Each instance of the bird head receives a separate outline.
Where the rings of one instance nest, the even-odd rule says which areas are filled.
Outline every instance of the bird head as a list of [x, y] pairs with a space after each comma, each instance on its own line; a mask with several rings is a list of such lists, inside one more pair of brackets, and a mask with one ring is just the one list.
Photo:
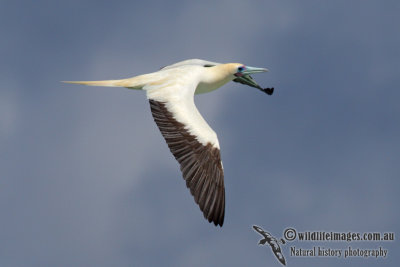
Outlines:
[[[269, 71], [265, 68], [252, 67], [239, 63], [228, 63], [226, 64], [220, 64], [216, 65], [212, 64], [207, 64], [203, 65], [204, 69], [203, 75], [200, 86], [201, 89], [197, 91], [202, 91], [207, 92], [218, 88], [230, 81], [238, 82], [258, 89], [270, 95], [273, 93], [274, 88], [263, 88], [249, 75], [252, 74], [259, 73]], [[206, 86], [202, 85], [206, 83]], [[206, 87], [206, 89], [202, 88]]]
[[234, 70], [234, 76], [237, 77], [241, 77], [252, 74], [257, 73], [266, 72], [269, 70], [265, 68], [252, 67], [237, 63], [238, 64], [233, 64]]

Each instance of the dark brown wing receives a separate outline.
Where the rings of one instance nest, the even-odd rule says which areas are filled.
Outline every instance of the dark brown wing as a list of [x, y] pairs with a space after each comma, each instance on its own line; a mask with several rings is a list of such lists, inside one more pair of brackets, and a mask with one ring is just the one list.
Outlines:
[[164, 103], [149, 99], [150, 106], [153, 117], [172, 153], [178, 162], [187, 186], [194, 197], [195, 202], [198, 204], [206, 219], [216, 225], [222, 226], [224, 221], [225, 203], [225, 193], [223, 177], [223, 170], [220, 157], [220, 151], [209, 143], [206, 145], [201, 144], [198, 140], [185, 129], [185, 125], [177, 121], [171, 112], [166, 107]]

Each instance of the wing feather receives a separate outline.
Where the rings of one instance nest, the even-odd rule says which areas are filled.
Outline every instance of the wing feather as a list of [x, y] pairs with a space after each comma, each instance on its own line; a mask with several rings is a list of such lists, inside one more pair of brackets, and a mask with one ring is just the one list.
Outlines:
[[179, 162], [183, 177], [195, 201], [199, 206], [205, 218], [216, 225], [222, 226], [224, 221], [225, 203], [225, 193], [223, 177], [223, 171], [219, 149], [210, 143], [205, 145], [198, 141], [195, 135], [190, 134], [183, 123], [178, 122], [175, 118], [173, 113], [168, 110], [164, 102], [149, 99], [151, 111], [154, 119], [175, 158]]

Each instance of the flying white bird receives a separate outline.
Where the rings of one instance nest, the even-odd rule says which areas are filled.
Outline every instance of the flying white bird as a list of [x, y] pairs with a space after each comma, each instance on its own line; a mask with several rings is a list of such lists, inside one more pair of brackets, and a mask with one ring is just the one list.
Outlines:
[[224, 221], [225, 207], [225, 195], [223, 167], [221, 162], [219, 142], [215, 133], [203, 118], [197, 109], [194, 102], [194, 94], [206, 93], [217, 89], [232, 80], [244, 84], [254, 87], [270, 95], [273, 93], [274, 88], [261, 88], [249, 74], [269, 71], [264, 68], [256, 68], [237, 63], [222, 64], [198, 59], [192, 59], [183, 61], [161, 68], [159, 71], [126, 79], [97, 81], [65, 81], [68, 83], [81, 84], [95, 86], [124, 87], [131, 89], [145, 90], [150, 103], [151, 110], [153, 117], [172, 153], [178, 162], [187, 186], [207, 220], [222, 227]]

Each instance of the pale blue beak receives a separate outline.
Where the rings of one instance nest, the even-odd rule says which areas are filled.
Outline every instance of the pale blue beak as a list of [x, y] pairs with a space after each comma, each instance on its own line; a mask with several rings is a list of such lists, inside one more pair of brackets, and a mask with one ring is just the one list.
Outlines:
[[264, 68], [262, 68], [254, 67], [246, 66], [245, 70], [242, 72], [244, 75], [248, 75], [256, 73], [267, 72], [268, 72], [268, 69]]

